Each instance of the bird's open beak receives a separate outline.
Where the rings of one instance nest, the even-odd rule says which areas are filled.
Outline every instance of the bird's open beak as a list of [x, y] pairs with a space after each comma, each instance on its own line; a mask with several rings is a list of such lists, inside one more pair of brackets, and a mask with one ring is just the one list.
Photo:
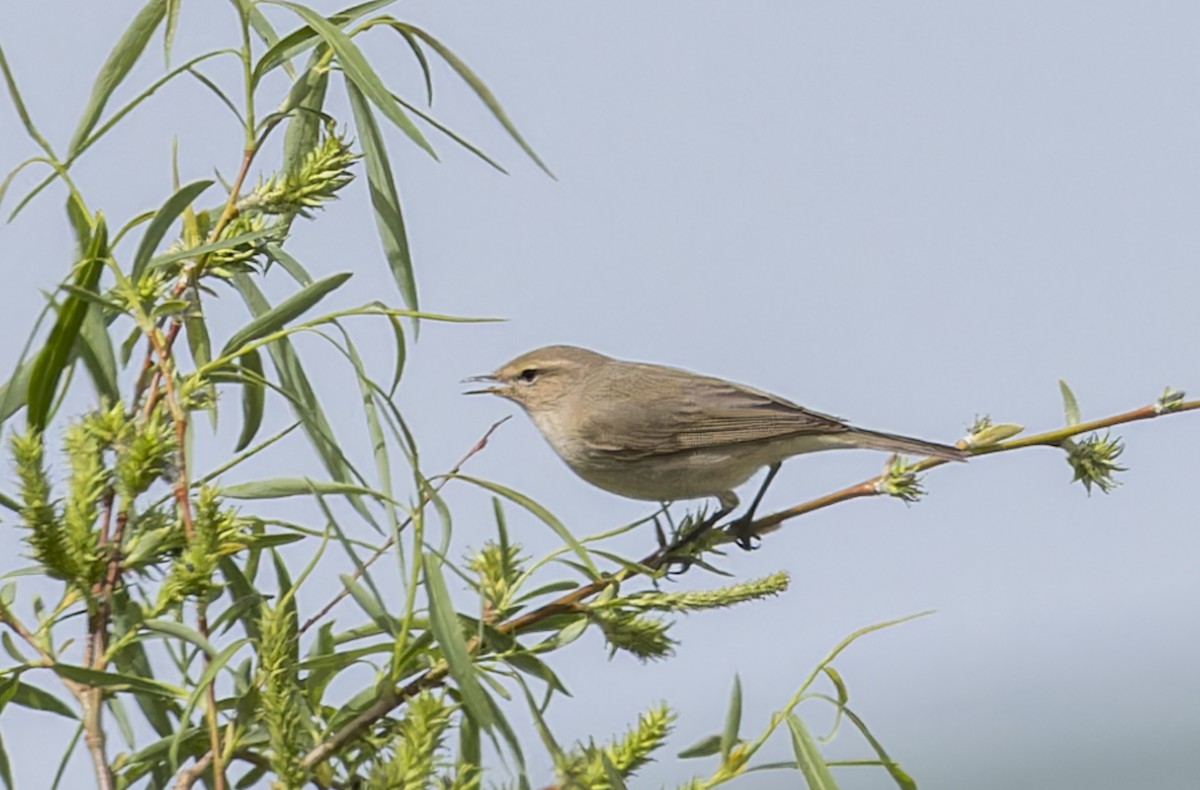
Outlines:
[[507, 388], [499, 384], [492, 374], [470, 377], [463, 380], [462, 383], [486, 382], [494, 385], [482, 389], [468, 390], [462, 394], [503, 394]]

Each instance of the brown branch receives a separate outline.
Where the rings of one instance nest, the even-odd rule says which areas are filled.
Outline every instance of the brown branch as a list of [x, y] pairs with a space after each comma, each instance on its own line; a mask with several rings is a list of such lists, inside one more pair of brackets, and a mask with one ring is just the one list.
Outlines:
[[[438, 483], [428, 492], [423, 495], [418, 505], [418, 511], [424, 508], [435, 494], [439, 493], [448, 482], [453, 479], [467, 462], [486, 447], [491, 436], [510, 417], [506, 417], [493, 424], [476, 443], [455, 465], [449, 472], [442, 476]], [[363, 563], [361, 568], [356, 568], [348, 578], [352, 582], [360, 578], [364, 570], [372, 564], [393, 546], [400, 531], [412, 524], [413, 517], [409, 516], [396, 528], [396, 535], [391, 536]], [[343, 585], [343, 589], [315, 614], [308, 619], [298, 630], [298, 634], [302, 634], [326, 615], [339, 603], [349, 595], [348, 585]]]
[[[407, 684], [384, 693], [376, 702], [307, 753], [300, 764], [310, 770], [334, 754], [344, 745], [360, 735], [369, 727], [421, 691], [441, 684], [448, 673], [448, 666], [443, 660]], [[666, 548], [660, 548], [642, 560], [638, 567], [628, 566], [616, 573], [577, 588], [538, 608], [497, 625], [496, 629], [502, 633], [514, 635], [553, 616], [579, 611], [579, 604], [614, 584], [642, 574], [641, 567], [654, 572], [672, 559]], [[987, 455], [1035, 446], [1061, 446], [1064, 441], [1074, 436], [1126, 423], [1200, 408], [1200, 400], [1174, 404], [1168, 408], [1152, 405], [1102, 419], [1078, 424], [1028, 437], [979, 448], [971, 448], [974, 455]], [[760, 535], [776, 530], [786, 520], [845, 501], [884, 493], [879, 486], [885, 475], [879, 475], [862, 482], [755, 520], [744, 528], [747, 534]], [[913, 465], [913, 471], [923, 471], [949, 463], [940, 459], [928, 458]], [[468, 652], [473, 655], [484, 646], [483, 640], [476, 636], [467, 641]], [[670, 547], [677, 552], [682, 547]]]
[[[1168, 408], [1151, 405], [1109, 417], [1081, 423], [1026, 437], [977, 448], [969, 448], [973, 456], [989, 455], [1037, 446], [1060, 447], [1064, 441], [1078, 435], [1133, 422], [1185, 411], [1200, 409], [1200, 400], [1180, 403]], [[855, 485], [763, 517], [756, 520], [746, 527], [746, 533], [759, 536], [778, 530], [784, 521], [857, 497], [883, 494], [878, 485], [886, 475], [878, 475]], [[926, 471], [951, 462], [942, 459], [927, 458], [912, 466], [914, 471]]]
[[[221, 757], [221, 745], [219, 727], [217, 717], [218, 713], [214, 678], [208, 685], [206, 691], [206, 705], [205, 716], [209, 732], [211, 762], [213, 770], [213, 787], [217, 790], [226, 790], [226, 779]], [[201, 601], [198, 605], [198, 631], [207, 639], [209, 635], [209, 628], [204, 604]], [[202, 651], [204, 655], [204, 664], [206, 671], [211, 663], [211, 658], [206, 651]]]

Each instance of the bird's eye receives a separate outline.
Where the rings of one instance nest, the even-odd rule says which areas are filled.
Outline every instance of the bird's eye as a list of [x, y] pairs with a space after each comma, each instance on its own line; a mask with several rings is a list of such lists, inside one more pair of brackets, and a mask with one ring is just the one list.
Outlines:
[[539, 373], [538, 369], [528, 368], [521, 371], [518, 376], [519, 380], [525, 383], [532, 383]]

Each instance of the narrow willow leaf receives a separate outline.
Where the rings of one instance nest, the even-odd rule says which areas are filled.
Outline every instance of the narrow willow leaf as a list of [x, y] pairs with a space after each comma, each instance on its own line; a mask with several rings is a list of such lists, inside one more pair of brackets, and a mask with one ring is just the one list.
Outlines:
[[466, 712], [483, 730], [491, 731], [496, 722], [490, 701], [480, 684], [476, 669], [467, 650], [467, 646], [440, 567], [441, 560], [434, 554], [426, 552], [421, 555], [427, 593], [429, 597], [430, 627], [446, 662], [450, 673], [456, 682]]
[[140, 281], [153, 255], [173, 223], [199, 196], [215, 182], [206, 179], [194, 181], [180, 188], [164, 202], [154, 215], [140, 241], [132, 263], [131, 278], [135, 283]]
[[1080, 409], [1075, 396], [1065, 380], [1059, 379], [1060, 391], [1063, 399], [1064, 413], [1067, 426], [1078, 425], [1081, 421]]
[[[298, 418], [330, 476], [339, 482], [365, 485], [365, 479], [347, 459], [336, 439], [317, 397], [293, 347], [286, 337], [281, 337], [267, 345], [277, 373], [280, 392], [288, 399], [294, 415]], [[254, 314], [259, 316], [269, 311], [270, 306], [252, 277], [242, 274], [235, 274], [230, 281]], [[380, 530], [379, 525], [358, 494], [348, 496], [351, 504], [367, 523]]]
[[243, 426], [234, 451], [239, 452], [246, 448], [255, 437], [261, 426], [265, 410], [265, 388], [263, 384], [265, 380], [261, 356], [257, 350], [251, 350], [239, 358], [244, 374], [242, 386], [242, 404]]
[[171, 53], [177, 29], [179, 12], [181, 4], [181, 0], [166, 0], [167, 4], [166, 13], [166, 22], [163, 42], [164, 64], [167, 68], [170, 65]]
[[676, 755], [682, 759], [690, 759], [711, 756], [720, 753], [722, 739], [720, 735], [715, 734], [706, 737], [681, 751]]
[[134, 748], [135, 742], [132, 725], [124, 705], [119, 697], [111, 694], [105, 701], [105, 705], [116, 722], [119, 730], [122, 736], [129, 748]]
[[248, 637], [257, 643], [261, 639], [261, 633], [259, 615], [263, 596], [232, 559], [228, 557], [222, 557], [218, 563], [222, 576], [229, 587], [234, 606], [242, 606], [247, 614], [239, 619], [240, 624], [245, 630]]
[[815, 740], [796, 713], [787, 713], [787, 722], [791, 735], [792, 744], [798, 768], [804, 776], [809, 790], [837, 790], [838, 786], [831, 773]]
[[[146, 719], [158, 736], [162, 737], [174, 731], [175, 725], [172, 716], [178, 714], [178, 704], [176, 700], [165, 699], [157, 694], [134, 692], [134, 698]], [[143, 643], [139, 640], [128, 643], [113, 656], [113, 664], [118, 672], [124, 675], [140, 677], [153, 677], [154, 672]], [[132, 629], [140, 628], [141, 612], [134, 614], [133, 607], [126, 608], [122, 607], [113, 612], [114, 630], [117, 634], [127, 633]]]
[[313, 53], [307, 69], [294, 84], [280, 111], [292, 114], [285, 133], [283, 148], [282, 168], [285, 172], [294, 173], [298, 171], [306, 154], [315, 148], [319, 139], [323, 123], [323, 110], [328, 86], [329, 70], [321, 61], [323, 52], [319, 50]]
[[11, 378], [0, 387], [0, 424], [4, 423], [26, 403], [30, 377], [37, 358], [22, 362]]
[[179, 622], [159, 619], [149, 619], [141, 623], [142, 627], [149, 631], [174, 637], [190, 643], [204, 651], [211, 658], [215, 658], [219, 652], [213, 644], [197, 631]]
[[[380, 388], [368, 375], [361, 358], [348, 332], [338, 324], [337, 328], [341, 331], [345, 345], [345, 353], [355, 372], [361, 398], [363, 413], [375, 461], [378, 484], [389, 500], [394, 500], [391, 465], [386, 441], [375, 400], [375, 391]], [[394, 508], [386, 508], [389, 519], [391, 533], [395, 534], [399, 528], [399, 521]]]
[[310, 285], [263, 313], [256, 315], [251, 321], [236, 332], [226, 343], [220, 356], [226, 356], [253, 340], [276, 331], [304, 313], [347, 281], [352, 276], [348, 271], [329, 276]]
[[371, 201], [380, 238], [394, 279], [406, 305], [413, 310], [419, 309], [412, 260], [399, 198], [384, 141], [367, 101], [354, 82], [347, 80], [346, 85], [363, 154]]
[[[269, 49], [275, 46], [279, 40], [279, 36], [269, 21], [258, 8], [256, 4], [248, 4], [247, 12], [251, 27], [259, 36]], [[288, 76], [294, 79], [295, 75], [294, 68], [286, 56], [281, 62], [281, 64]]]
[[431, 115], [425, 112], [398, 96], [394, 96], [397, 102], [411, 113], [443, 134], [464, 149], [488, 165], [502, 174], [509, 175], [508, 170], [501, 165], [476, 145]]
[[102, 400], [110, 404], [117, 402], [121, 396], [118, 385], [116, 361], [108, 329], [102, 316], [102, 309], [93, 303], [87, 308], [80, 333], [77, 349]]
[[846, 718], [850, 720], [865, 738], [876, 753], [880, 761], [898, 787], [902, 790], [917, 790], [917, 784], [888, 754], [881, 744], [874, 736], [860, 717], [849, 708], [843, 708]]
[[334, 53], [345, 74], [379, 110], [415, 143], [437, 160], [436, 154], [424, 136], [395, 100], [361, 51], [339, 27], [309, 8], [286, 0], [264, 0], [268, 2], [288, 8], [306, 21]]
[[6, 746], [4, 745], [2, 737], [0, 737], [0, 778], [4, 783], [5, 787], [11, 790], [14, 786], [10, 761], [8, 757]]
[[183, 313], [183, 324], [187, 337], [188, 346], [194, 363], [197, 368], [207, 365], [211, 360], [211, 341], [201, 303], [196, 299]]
[[600, 575], [586, 550], [558, 519], [541, 505], [523, 494], [494, 482], [459, 474], [457, 478], [481, 487], [505, 498], [526, 509], [548, 526], [571, 548], [593, 579], [598, 579]]
[[723, 760], [728, 760], [733, 748], [739, 743], [739, 733], [742, 714], [742, 692], [739, 675], [735, 674], [734, 681], [724, 727], [721, 737], [720, 750]]
[[304, 266], [295, 258], [277, 244], [267, 244], [266, 249], [266, 254], [272, 260], [279, 263], [286, 272], [302, 286], [306, 286], [312, 283], [313, 279]]
[[78, 719], [78, 715], [65, 703], [49, 692], [32, 685], [18, 681], [11, 702], [32, 709], [53, 713], [66, 718]]
[[395, 342], [395, 367], [393, 377], [387, 393], [389, 401], [394, 397], [402, 376], [406, 360], [406, 344], [402, 324], [396, 316], [388, 316]]
[[389, 499], [384, 493], [364, 486], [333, 481], [325, 481], [308, 478], [272, 478], [232, 485], [222, 489], [222, 494], [227, 497], [242, 500], [275, 499], [295, 496], [324, 495], [364, 495], [395, 505], [400, 504]]
[[217, 83], [205, 75], [198, 69], [190, 69], [189, 74], [215, 95], [218, 99], [231, 113], [237, 121], [239, 126], [245, 126], [246, 122], [237, 106]]
[[426, 102], [428, 106], [432, 106], [433, 100], [433, 90], [432, 75], [429, 62], [417, 39], [407, 30], [395, 26], [394, 29], [403, 37], [413, 53], [421, 69], [426, 91]]
[[[252, 74], [251, 86], [256, 86], [266, 74], [283, 64], [289, 59], [303, 53], [314, 46], [319, 40], [316, 33], [311, 26], [303, 26], [272, 44], [255, 65]], [[366, 14], [393, 4], [397, 0], [373, 0], [353, 6], [328, 17], [330, 23], [340, 28]]]
[[[32, 429], [41, 433], [46, 426], [59, 381], [69, 360], [89, 305], [85, 300], [76, 295], [71, 295], [65, 300], [45, 345], [35, 361], [29, 382], [27, 420]], [[98, 220], [85, 258], [78, 267], [74, 285], [90, 292], [96, 292], [108, 252], [106, 226], [101, 215]]]
[[[15, 81], [2, 48], [0, 48], [0, 68], [8, 91], [18, 115], [27, 133], [47, 154], [51, 160], [57, 159], [49, 143], [40, 133], [34, 124]], [[9, 178], [23, 167], [23, 163], [10, 174]], [[4, 183], [7, 187], [8, 178]]]
[[128, 74], [141, 55], [154, 32], [163, 20], [166, 12], [166, 0], [150, 0], [138, 13], [117, 43], [98, 73], [91, 94], [69, 146], [68, 154], [73, 157], [97, 123], [109, 98]]
[[73, 665], [55, 663], [49, 667], [61, 677], [97, 688], [102, 688], [112, 691], [137, 691], [160, 696], [169, 699], [181, 699], [187, 696], [185, 690], [156, 680], [124, 674], [101, 671]]
[[426, 42], [470, 87], [512, 138], [538, 167], [553, 179], [554, 174], [529, 145], [517, 129], [495, 96], [477, 75], [456, 55], [447, 47], [421, 28], [403, 23], [396, 23], [397, 27], [406, 31]]
[[[239, 650], [250, 642], [249, 638], [243, 638], [235, 641], [211, 659], [192, 689], [182, 714], [181, 721], [188, 721], [196, 707], [205, 696], [208, 690], [209, 685], [213, 683], [217, 675], [228, 663]], [[180, 727], [171, 742], [168, 752], [172, 765], [178, 765], [179, 750], [183, 743], [188, 732], [187, 727]]]
[[149, 266], [156, 267], [165, 265], [188, 259], [197, 259], [212, 252], [233, 248], [268, 238], [276, 234], [277, 230], [271, 227], [267, 227], [260, 230], [249, 232], [218, 241], [201, 245], [187, 249], [170, 252], [155, 257], [150, 261]]
[[357, 579], [348, 574], [340, 574], [340, 578], [346, 590], [363, 611], [378, 627], [383, 632], [394, 636], [400, 632], [400, 624], [386, 610], [379, 596], [359, 583]]

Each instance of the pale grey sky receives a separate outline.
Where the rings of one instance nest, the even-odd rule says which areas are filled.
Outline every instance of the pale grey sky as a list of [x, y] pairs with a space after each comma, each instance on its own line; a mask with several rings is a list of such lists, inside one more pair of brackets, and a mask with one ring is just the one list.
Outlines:
[[[978, 412], [1042, 431], [1062, 422], [1056, 379], [1069, 380], [1089, 418], [1150, 403], [1167, 384], [1200, 393], [1193, 340], [1200, 332], [1200, 101], [1200, 6], [1183, 2], [606, 3], [416, 3], [391, 9], [439, 36], [482, 75], [559, 179], [542, 176], [444, 68], [437, 73], [435, 113], [510, 166], [505, 177], [444, 142], [438, 164], [392, 134], [423, 306], [436, 312], [507, 317], [508, 324], [426, 325], [411, 354], [400, 405], [419, 436], [426, 472], [448, 468], [509, 405], [460, 395], [459, 381], [540, 344], [569, 341], [622, 357], [663, 362], [750, 383], [866, 426], [952, 442]], [[790, 524], [754, 553], [732, 555], [724, 566], [741, 579], [786, 568], [792, 589], [768, 603], [680, 620], [676, 659], [646, 666], [607, 653], [594, 635], [567, 649], [556, 666], [575, 696], [550, 711], [563, 740], [621, 731], [652, 701], [665, 698], [681, 715], [671, 745], [631, 786], [658, 787], [712, 767], [675, 760], [674, 752], [720, 727], [734, 672], [745, 687], [744, 733], [756, 733], [833, 643], [862, 625], [931, 608], [937, 615], [863, 639], [837, 661], [856, 709], [923, 788], [1195, 788], [1199, 724], [1200, 512], [1193, 491], [1200, 417], [1183, 415], [1127, 427], [1124, 484], [1109, 496], [1084, 494], [1059, 452], [1040, 448], [939, 470], [928, 477], [929, 498], [911, 507], [886, 499], [849, 503]], [[84, 158], [74, 172], [87, 196], [116, 223], [159, 205], [170, 191], [170, 136], [178, 135], [183, 181], [236, 169], [239, 132], [206, 90], [181, 81]], [[64, 149], [97, 69], [139, 2], [74, 3], [7, 5], [0, 40], [41, 131]], [[519, 415], [469, 469], [536, 497], [581, 536], [645, 515], [651, 507], [594, 490], [574, 477]], [[0, 233], [4, 317], [0, 369], [11, 367], [41, 300], [72, 262], [60, 191], [51, 190]], [[399, 297], [387, 276], [361, 182], [317, 224], [298, 226], [292, 248], [314, 272], [356, 271], [337, 304]], [[766, 507], [788, 506], [874, 474], [884, 458], [866, 452], [800, 457], [786, 464]], [[9, 709], [0, 725], [21, 788], [45, 786], [67, 729], [41, 715]], [[185, 3], [175, 58], [233, 41], [232, 12], [223, 4]], [[316, 342], [305, 345], [330, 371], [322, 391], [345, 400], [337, 422], [365, 458], [366, 444], [341, 365]], [[452, 485], [458, 554], [488, 536], [487, 498]], [[394, 37], [379, 33], [366, 44], [399, 91], [418, 96], [413, 63]], [[7, 103], [0, 113], [0, 168], [6, 170], [35, 152]], [[510, 508], [510, 527], [532, 553], [554, 545], [545, 527]], [[356, 324], [376, 369], [387, 370], [388, 331]], [[848, 788], [891, 787], [883, 771], [853, 767], [836, 773]], [[163, 72], [157, 41], [121, 95], [128, 96]], [[6, 518], [4, 571], [21, 566], [19, 530]], [[235, 297], [225, 293], [212, 313], [232, 330], [242, 320]], [[869, 748], [844, 729], [832, 753], [865, 757]], [[758, 773], [736, 787], [791, 787], [792, 777]], [[653, 545], [648, 530], [618, 544], [631, 554]], [[677, 586], [716, 587], [722, 580], [692, 572]], [[305, 468], [286, 455], [262, 474]], [[768, 756], [787, 760], [791, 750], [781, 737]], [[90, 782], [82, 753], [70, 771]], [[534, 783], [551, 779], [540, 757]]]

